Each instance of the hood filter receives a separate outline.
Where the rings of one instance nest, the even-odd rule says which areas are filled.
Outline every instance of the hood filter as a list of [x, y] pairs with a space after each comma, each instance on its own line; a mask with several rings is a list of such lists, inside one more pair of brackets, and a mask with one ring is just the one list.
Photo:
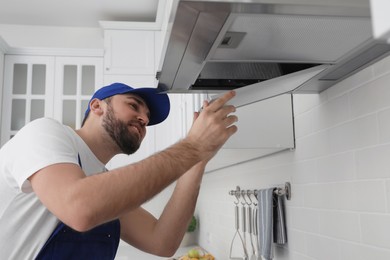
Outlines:
[[225, 90], [238, 88], [275, 78], [295, 72], [299, 71], [319, 65], [320, 64], [294, 63], [268, 63], [246, 62], [207, 62], [205, 65], [197, 80], [191, 87], [194, 91], [195, 89], [202, 90], [214, 89]]

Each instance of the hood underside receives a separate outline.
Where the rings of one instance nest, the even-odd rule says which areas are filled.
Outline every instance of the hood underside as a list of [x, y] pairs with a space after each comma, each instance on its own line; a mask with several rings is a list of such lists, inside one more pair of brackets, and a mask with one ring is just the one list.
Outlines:
[[[293, 86], [287, 91], [320, 92], [388, 54], [390, 48], [388, 44], [373, 39], [369, 4], [353, 4], [354, 1], [341, 0], [336, 4], [292, 4], [293, 0], [287, 4], [265, 4], [254, 1], [246, 2], [198, 1], [180, 1], [176, 10], [161, 70], [157, 76], [160, 90], [166, 92], [217, 92], [255, 84], [260, 88], [265, 81], [292, 74], [311, 72], [310, 79], [297, 86]], [[312, 75], [313, 67], [321, 68], [316, 75]]]

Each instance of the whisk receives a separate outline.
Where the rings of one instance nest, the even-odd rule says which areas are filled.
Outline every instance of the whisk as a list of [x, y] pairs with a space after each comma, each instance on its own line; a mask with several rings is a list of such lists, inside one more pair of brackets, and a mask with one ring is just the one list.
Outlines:
[[[234, 202], [235, 206], [235, 225], [236, 231], [234, 235], [231, 243], [230, 250], [229, 258], [233, 260], [248, 260], [248, 255], [246, 247], [242, 236], [239, 230], [239, 206], [238, 208], [239, 200], [239, 195], [236, 195], [237, 201], [238, 202]], [[241, 247], [242, 245], [244, 255], [240, 257], [236, 256], [232, 256], [233, 246], [237, 237], [241, 243]]]

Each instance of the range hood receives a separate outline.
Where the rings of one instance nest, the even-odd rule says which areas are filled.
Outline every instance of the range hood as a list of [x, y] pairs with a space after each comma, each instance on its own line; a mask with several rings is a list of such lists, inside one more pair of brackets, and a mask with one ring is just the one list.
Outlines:
[[[178, 2], [173, 10], [165, 48], [165, 53], [157, 77], [159, 82], [158, 89], [163, 92], [173, 92], [184, 93], [188, 92], [215, 93], [229, 89], [250, 86], [261, 89], [264, 85], [269, 93], [264, 95], [265, 98], [289, 92], [316, 93], [323, 91], [343, 79], [389, 54], [390, 44], [373, 39], [369, 0], [340, 0], [330, 1], [308, 0], [291, 0], [283, 2], [282, 0], [222, 1], [187, 1], [183, 0]], [[291, 80], [296, 76], [300, 78], [299, 84], [279, 84], [282, 79]], [[275, 83], [270, 86], [270, 81]]]

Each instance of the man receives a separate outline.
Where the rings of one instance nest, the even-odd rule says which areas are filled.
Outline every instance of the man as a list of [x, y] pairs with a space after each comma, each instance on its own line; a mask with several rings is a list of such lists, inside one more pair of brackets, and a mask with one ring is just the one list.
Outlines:
[[[121, 153], [131, 154], [137, 150], [146, 133], [146, 126], [161, 123], [169, 114], [169, 100], [166, 94], [157, 94], [155, 89], [149, 88], [134, 89], [124, 84], [115, 83], [97, 91], [91, 99], [81, 128], [75, 131], [51, 119], [44, 118], [33, 121], [20, 130], [0, 151], [0, 259], [114, 259], [120, 237], [128, 243], [148, 253], [163, 256], [171, 256], [176, 250], [185, 232], [194, 210], [202, 177], [206, 164], [226, 141], [238, 129], [233, 124], [237, 121], [237, 117], [231, 114], [236, 108], [225, 104], [236, 94], [232, 91], [211, 103], [205, 102], [201, 113], [195, 113], [193, 125], [186, 137], [170, 147], [139, 162], [106, 172], [104, 165], [115, 155]], [[175, 190], [158, 220], [140, 206], [176, 180]]]

